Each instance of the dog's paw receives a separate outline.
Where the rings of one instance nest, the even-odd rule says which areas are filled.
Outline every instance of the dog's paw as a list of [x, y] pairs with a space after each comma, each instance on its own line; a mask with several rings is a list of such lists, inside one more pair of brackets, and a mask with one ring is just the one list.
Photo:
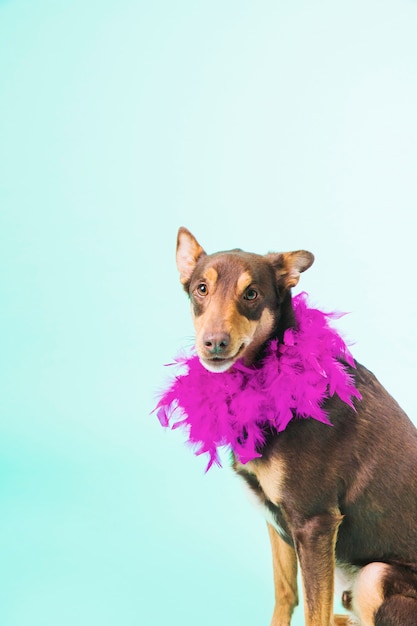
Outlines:
[[284, 609], [276, 607], [273, 614], [270, 626], [290, 626], [291, 622], [291, 611], [288, 606]]

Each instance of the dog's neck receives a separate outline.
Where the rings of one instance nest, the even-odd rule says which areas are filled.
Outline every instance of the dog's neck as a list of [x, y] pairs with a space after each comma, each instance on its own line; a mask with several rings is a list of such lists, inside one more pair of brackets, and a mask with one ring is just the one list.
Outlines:
[[291, 291], [285, 291], [283, 295], [283, 299], [281, 304], [279, 313], [273, 333], [270, 338], [271, 339], [277, 338], [281, 343], [283, 340], [284, 334], [287, 329], [292, 328], [296, 328], [297, 324], [293, 306], [292, 302], [292, 298]]

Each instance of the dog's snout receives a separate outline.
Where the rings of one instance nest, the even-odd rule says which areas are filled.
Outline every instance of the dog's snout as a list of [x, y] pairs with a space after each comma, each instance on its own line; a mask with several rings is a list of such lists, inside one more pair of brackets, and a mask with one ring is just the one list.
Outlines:
[[220, 355], [225, 352], [228, 347], [230, 343], [230, 334], [223, 332], [219, 332], [217, 333], [208, 333], [203, 336], [205, 350], [210, 354], [213, 355]]

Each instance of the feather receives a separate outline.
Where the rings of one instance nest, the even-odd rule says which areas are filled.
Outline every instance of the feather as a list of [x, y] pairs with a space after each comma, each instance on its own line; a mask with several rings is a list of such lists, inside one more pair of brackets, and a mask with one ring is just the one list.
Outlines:
[[338, 319], [342, 314], [325, 313], [307, 306], [307, 294], [302, 293], [292, 299], [298, 328], [286, 330], [282, 344], [275, 339], [269, 342], [261, 367], [247, 367], [239, 359], [231, 369], [221, 373], [210, 372], [204, 368], [194, 350], [187, 354], [183, 353], [175, 359], [174, 365], [181, 370], [174, 378], [167, 390], [161, 396], [155, 410], [163, 427], [182, 428], [186, 431], [189, 443], [197, 455], [208, 454], [209, 460], [206, 472], [214, 464], [221, 466], [218, 449], [224, 447], [232, 449], [239, 461], [245, 463], [262, 455], [259, 451], [265, 442], [265, 427], [273, 428], [278, 433], [283, 431], [294, 418], [311, 418], [328, 425], [332, 425], [322, 405], [325, 399], [335, 395], [354, 409], [353, 398], [362, 398], [347, 367], [356, 367], [353, 358], [344, 340], [329, 324], [329, 319]]

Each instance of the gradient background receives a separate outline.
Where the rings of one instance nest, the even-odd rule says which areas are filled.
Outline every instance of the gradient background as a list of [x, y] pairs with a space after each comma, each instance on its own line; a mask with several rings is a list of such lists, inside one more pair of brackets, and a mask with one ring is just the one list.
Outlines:
[[[337, 325], [355, 344], [355, 356], [373, 370], [410, 415], [416, 419], [417, 298], [415, 285], [417, 168], [417, 2], [401, 0], [306, 1], [170, 1], [0, 0], [1, 419], [0, 446], [0, 625], [5, 626], [268, 625], [272, 610], [273, 592], [268, 539], [264, 524], [229, 469], [214, 469], [204, 476], [205, 460], [193, 457], [179, 433], [164, 432], [150, 412], [167, 373], [163, 367], [192, 336], [187, 300], [179, 285], [174, 259], [176, 228], [185, 224], [208, 251], [238, 246], [256, 252], [305, 248], [315, 252], [316, 262], [300, 281], [319, 307], [352, 312]], [[303, 624], [301, 608], [294, 623]]]

